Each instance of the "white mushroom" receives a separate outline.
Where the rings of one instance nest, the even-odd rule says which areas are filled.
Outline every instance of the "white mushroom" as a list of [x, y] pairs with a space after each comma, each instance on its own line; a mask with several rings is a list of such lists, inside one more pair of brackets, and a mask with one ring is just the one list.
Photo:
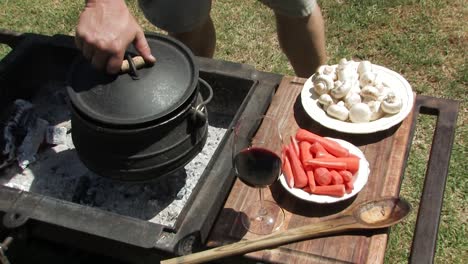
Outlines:
[[312, 76], [312, 88], [319, 96], [318, 103], [328, 115], [339, 120], [357, 123], [367, 122], [376, 120], [388, 114], [394, 114], [400, 111], [402, 107], [402, 100], [392, 90], [391, 86], [388, 85], [388, 80], [378, 71], [374, 71], [376, 66], [367, 60], [359, 62], [342, 58], [337, 65], [320, 65], [317, 69], [316, 73]]
[[323, 94], [319, 97], [318, 101], [322, 106], [322, 108], [326, 111], [329, 106], [333, 104], [334, 104], [334, 102], [332, 98], [329, 94]]
[[362, 102], [361, 95], [360, 97], [359, 93], [353, 92], [349, 92], [344, 99], [345, 106], [349, 109], [355, 104], [357, 103], [361, 103]]
[[357, 72], [357, 67], [354, 61], [348, 61], [344, 58], [342, 59], [341, 59], [337, 67], [336, 72], [338, 80], [345, 81], [351, 81], [358, 80], [359, 76]]
[[378, 90], [380, 94], [380, 95], [378, 99], [380, 101], [382, 101], [388, 93], [389, 93], [393, 90], [391, 88], [382, 84], [374, 86], [378, 89]]
[[359, 77], [359, 82], [361, 87], [364, 87], [370, 85], [375, 85], [375, 80], [377, 76], [376, 73], [375, 73], [371, 71], [367, 71], [362, 73], [361, 73]]
[[338, 67], [346, 65], [348, 62], [346, 58], [343, 58], [339, 60]]
[[334, 82], [331, 76], [324, 74], [318, 74], [312, 78], [313, 86], [314, 86], [314, 90], [317, 94], [321, 95], [326, 93], [334, 87]]
[[348, 119], [349, 111], [344, 105], [338, 104], [333, 104], [329, 106], [326, 111], [328, 115], [332, 116], [333, 117], [342, 121], [344, 121]]
[[350, 81], [343, 81], [340, 86], [335, 86], [330, 92], [331, 96], [336, 99], [340, 99], [347, 95], [349, 91], [350, 91], [352, 86], [352, 82]]
[[355, 81], [352, 85], [350, 92], [351, 93], [357, 93], [359, 94], [361, 90], [361, 88], [359, 84], [359, 81]]
[[353, 67], [346, 67], [342, 68], [338, 68], [337, 71], [337, 76], [338, 80], [345, 81], [353, 81], [358, 80], [359, 76]]
[[359, 123], [368, 122], [370, 121], [371, 113], [370, 109], [368, 105], [364, 103], [358, 103], [353, 105], [349, 111], [349, 119], [354, 123]]
[[380, 94], [379, 90], [375, 87], [370, 85], [367, 85], [361, 89], [360, 94], [363, 98], [369, 100], [367, 101], [374, 100], [378, 100]]
[[336, 79], [336, 77], [335, 66], [325, 65], [320, 65], [316, 72], [319, 74], [323, 74], [328, 75], [332, 77], [332, 79]]
[[376, 73], [375, 72], [375, 77], [373, 82], [374, 84], [374, 86], [383, 86], [384, 84], [384, 80], [382, 76], [380, 75], [382, 74]]
[[369, 106], [371, 112], [370, 121], [372, 121], [376, 120], [380, 118], [384, 115], [383, 111], [381, 109], [381, 102], [379, 101], [371, 101], [366, 104]]
[[396, 96], [394, 92], [389, 92], [384, 98], [381, 104], [382, 111], [386, 112], [384, 113], [393, 114], [397, 113], [401, 110], [402, 106], [402, 102], [400, 97]]
[[337, 87], [342, 85], [344, 83], [340, 80], [336, 80], [334, 83], [334, 87]]
[[361, 61], [358, 66], [357, 72], [361, 75], [365, 72], [372, 72], [372, 65], [370, 61]]

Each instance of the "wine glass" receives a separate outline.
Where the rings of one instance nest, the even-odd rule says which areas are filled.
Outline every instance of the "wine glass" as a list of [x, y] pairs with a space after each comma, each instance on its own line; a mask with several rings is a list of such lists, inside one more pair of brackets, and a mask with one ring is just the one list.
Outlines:
[[263, 195], [263, 188], [267, 187], [275, 182], [281, 173], [281, 158], [282, 138], [276, 121], [271, 117], [264, 115], [250, 115], [239, 120], [234, 128], [233, 161], [234, 168], [238, 178], [247, 185], [258, 189], [259, 195], [259, 200], [252, 203], [248, 203], [246, 208], [242, 208], [243, 214], [241, 219], [244, 227], [249, 231], [256, 234], [263, 235], [271, 233], [279, 229], [284, 221], [284, 210], [275, 203], [271, 201], [264, 200]]

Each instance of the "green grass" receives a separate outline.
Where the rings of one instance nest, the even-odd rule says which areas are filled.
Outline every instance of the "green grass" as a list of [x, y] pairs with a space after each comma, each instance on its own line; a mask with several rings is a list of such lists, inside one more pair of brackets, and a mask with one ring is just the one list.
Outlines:
[[[395, 0], [391, 1], [377, 0], [338, 0], [334, 1], [319, 1], [326, 21], [327, 49], [330, 64], [337, 63], [340, 58], [355, 58], [366, 59], [399, 72], [407, 79], [416, 93], [459, 100], [461, 104], [443, 206], [435, 263], [463, 263], [468, 260], [467, 215], [467, 159], [468, 153], [466, 143], [468, 129], [467, 122], [467, 83], [468, 79], [467, 58], [468, 38], [467, 34], [468, 6], [464, 0]], [[219, 0], [214, 2], [212, 14], [217, 32], [217, 48], [214, 58], [249, 64], [260, 70], [290, 75], [294, 74], [285, 56], [281, 53], [276, 37], [273, 13], [256, 0]], [[0, 0], [0, 28], [23, 32], [31, 32], [50, 35], [57, 34], [73, 34], [75, 26], [83, 1], [61, 0], [34, 0]], [[403, 182], [401, 193], [417, 210], [425, 171], [424, 161], [427, 161], [432, 138], [431, 132], [436, 120], [428, 116], [418, 119], [418, 125]], [[385, 263], [405, 263], [408, 259], [416, 215], [416, 211], [404, 225], [398, 225], [392, 228]], [[159, 31], [143, 18], [134, 1], [127, 1], [146, 31]], [[4, 45], [0, 45], [0, 59], [11, 49]]]

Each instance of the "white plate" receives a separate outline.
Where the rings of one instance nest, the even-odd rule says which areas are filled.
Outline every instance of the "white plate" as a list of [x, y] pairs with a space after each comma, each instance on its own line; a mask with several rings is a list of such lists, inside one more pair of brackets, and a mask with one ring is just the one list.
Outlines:
[[296, 197], [306, 201], [325, 204], [328, 203], [333, 203], [351, 198], [361, 191], [366, 184], [368, 180], [369, 172], [370, 174], [369, 164], [361, 150], [352, 144], [346, 141], [338, 139], [332, 138], [327, 138], [338, 142], [342, 146], [348, 149], [351, 153], [356, 155], [360, 157], [359, 169], [356, 176], [357, 177], [354, 183], [354, 188], [352, 192], [341, 197], [336, 197], [325, 195], [318, 195], [310, 194], [298, 188], [291, 188], [289, 187], [283, 174], [280, 175], [279, 179], [283, 187], [289, 192]]
[[312, 76], [306, 81], [301, 92], [301, 99], [303, 107], [308, 115], [317, 122], [326, 127], [341, 132], [355, 134], [366, 134], [386, 130], [403, 121], [412, 110], [414, 101], [414, 96], [410, 85], [401, 75], [385, 67], [373, 64], [373, 71], [377, 72], [390, 87], [392, 88], [396, 95], [401, 97], [403, 105], [401, 111], [396, 114], [383, 117], [377, 120], [365, 123], [355, 123], [342, 121], [331, 117], [327, 115], [318, 102], [319, 95], [312, 90]]

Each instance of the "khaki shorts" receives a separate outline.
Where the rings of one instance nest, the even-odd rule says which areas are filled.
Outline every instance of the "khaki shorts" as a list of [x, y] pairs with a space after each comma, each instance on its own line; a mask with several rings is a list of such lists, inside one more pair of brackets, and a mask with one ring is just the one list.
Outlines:
[[[209, 16], [212, 0], [139, 0], [139, 4], [146, 18], [153, 24], [159, 28], [172, 33], [178, 33], [190, 31], [205, 21]], [[316, 0], [258, 0], [271, 8], [276, 12], [283, 15], [298, 17], [302, 17], [311, 14], [316, 5]]]

